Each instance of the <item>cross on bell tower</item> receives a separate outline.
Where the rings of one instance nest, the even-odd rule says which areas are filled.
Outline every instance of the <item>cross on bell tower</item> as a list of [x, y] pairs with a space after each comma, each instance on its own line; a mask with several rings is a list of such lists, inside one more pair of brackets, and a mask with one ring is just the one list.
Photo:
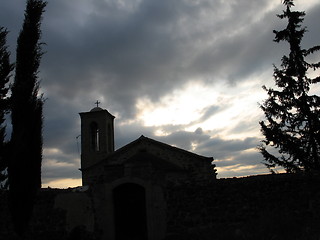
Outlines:
[[99, 107], [100, 102], [101, 103], [98, 99], [95, 103], [97, 108], [98, 107]]

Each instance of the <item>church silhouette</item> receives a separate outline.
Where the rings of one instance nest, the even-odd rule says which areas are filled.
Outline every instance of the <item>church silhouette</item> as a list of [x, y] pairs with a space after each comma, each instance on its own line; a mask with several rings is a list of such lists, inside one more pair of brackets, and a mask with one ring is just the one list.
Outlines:
[[97, 106], [87, 112], [80, 113], [81, 121], [81, 162], [82, 182], [83, 186], [88, 186], [92, 191], [95, 209], [99, 217], [95, 216], [95, 225], [100, 227], [104, 237], [111, 240], [116, 239], [140, 239], [159, 240], [164, 238], [166, 231], [166, 205], [164, 191], [167, 185], [182, 185], [190, 182], [200, 185], [206, 184], [216, 178], [212, 157], [205, 157], [155, 140], [142, 135], [134, 141], [116, 150], [114, 148], [114, 116], [105, 109], [100, 108], [97, 101]]

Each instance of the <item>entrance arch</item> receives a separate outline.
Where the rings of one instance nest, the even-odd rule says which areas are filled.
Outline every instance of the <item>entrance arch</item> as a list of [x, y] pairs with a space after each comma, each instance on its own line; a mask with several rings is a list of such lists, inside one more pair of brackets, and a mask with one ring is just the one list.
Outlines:
[[114, 216], [115, 230], [115, 240], [148, 240], [147, 224], [146, 203], [146, 195], [145, 188], [140, 185], [133, 183], [125, 183], [120, 185], [113, 189]]

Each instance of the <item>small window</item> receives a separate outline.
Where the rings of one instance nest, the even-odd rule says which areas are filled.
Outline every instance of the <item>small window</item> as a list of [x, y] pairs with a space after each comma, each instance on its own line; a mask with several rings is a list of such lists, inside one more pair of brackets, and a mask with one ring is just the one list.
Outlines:
[[90, 126], [91, 128], [91, 149], [94, 151], [98, 151], [100, 150], [99, 135], [99, 131], [98, 124], [96, 122], [92, 122]]

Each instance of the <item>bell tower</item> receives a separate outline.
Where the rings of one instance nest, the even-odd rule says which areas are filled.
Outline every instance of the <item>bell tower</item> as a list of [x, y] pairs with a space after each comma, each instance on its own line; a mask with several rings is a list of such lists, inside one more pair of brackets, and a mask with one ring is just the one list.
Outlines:
[[84, 174], [84, 170], [102, 160], [111, 153], [114, 152], [114, 116], [110, 114], [107, 110], [99, 107], [99, 103], [100, 102], [96, 101], [97, 106], [93, 108], [90, 112], [84, 112], [80, 113], [81, 123], [81, 166], [82, 174]]

